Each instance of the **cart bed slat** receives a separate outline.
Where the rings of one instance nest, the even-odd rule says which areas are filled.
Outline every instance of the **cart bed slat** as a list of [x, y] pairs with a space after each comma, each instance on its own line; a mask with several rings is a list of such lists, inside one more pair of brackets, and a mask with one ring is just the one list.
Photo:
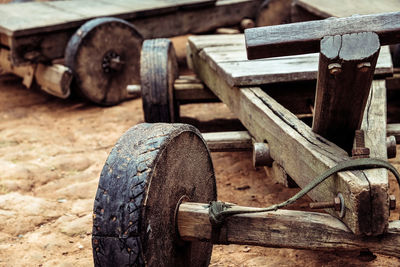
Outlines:
[[334, 1], [328, 0], [296, 0], [295, 4], [320, 17], [325, 18], [333, 16], [338, 17], [346, 17], [351, 16], [355, 13], [361, 15], [382, 13], [400, 11], [400, 1], [396, 0], [381, 0], [377, 1], [365, 0], [350, 1], [346, 0], [338, 0]]
[[[191, 43], [196, 47], [197, 51], [202, 51], [200, 54], [210, 65], [214, 69], [225, 79], [230, 86], [246, 86], [303, 80], [313, 80], [317, 79], [319, 54], [315, 53], [295, 56], [280, 57], [256, 60], [247, 60], [244, 39], [244, 35], [240, 34], [238, 35], [226, 35], [194, 36], [190, 37]], [[375, 75], [390, 75], [393, 71], [391, 58], [388, 46], [386, 46], [381, 48], [375, 72]]]
[[118, 15], [122, 18], [134, 18], [140, 16], [149, 16], [172, 11], [182, 8], [195, 8], [201, 5], [214, 5], [217, 0], [184, 0], [180, 1], [172, 0], [117, 0], [113, 1], [109, 0], [86, 0], [84, 1], [78, 0], [47, 2], [40, 3], [36, 2], [13, 4], [1, 5], [0, 10], [0, 33], [12, 36], [18, 36], [43, 32], [66, 29], [80, 25], [85, 21], [97, 17]]

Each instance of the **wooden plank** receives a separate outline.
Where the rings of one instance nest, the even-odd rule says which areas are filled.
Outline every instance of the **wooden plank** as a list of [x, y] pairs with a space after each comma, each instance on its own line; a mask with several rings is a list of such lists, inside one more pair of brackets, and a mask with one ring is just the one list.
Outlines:
[[245, 31], [246, 41], [246, 46], [249, 59], [254, 59], [290, 55], [318, 52], [320, 40], [325, 36], [341, 35], [354, 32], [375, 32], [379, 37], [381, 45], [386, 45], [400, 42], [400, 12], [389, 13], [374, 15], [355, 16], [344, 18], [333, 18], [326, 20], [322, 20], [274, 26], [248, 29]]
[[138, 0], [133, 0], [129, 1], [125, 0], [105, 1], [90, 0], [82, 1], [77, 1], [64, 1], [44, 2], [40, 3], [34, 2], [9, 5], [2, 5], [0, 9], [0, 32], [5, 33], [11, 36], [18, 36], [51, 31], [67, 29], [72, 27], [76, 27], [86, 21], [97, 17], [108, 16], [114, 16], [126, 19], [131, 19], [141, 17], [152, 16], [175, 11], [181, 8], [198, 7], [214, 5], [216, 0], [185, 0], [181, 1], [153, 0], [142, 1]]
[[[218, 27], [239, 24], [243, 18], [255, 18], [262, 0], [223, 0], [217, 1], [214, 5], [188, 9], [184, 8], [179, 8], [172, 12], [162, 13], [152, 16], [142, 14], [148, 9], [140, 8], [145, 1], [135, 0], [137, 1], [124, 1], [132, 5], [131, 14], [127, 8], [124, 14], [114, 16], [125, 19], [134, 24], [145, 39], [177, 36], [182, 34], [207, 32]], [[27, 53], [33, 53], [37, 55], [35, 60], [40, 62], [47, 61], [63, 57], [66, 45], [70, 37], [84, 21], [93, 18], [87, 15], [85, 20], [75, 21], [66, 20], [64, 24], [56, 24], [48, 28], [34, 28], [35, 22], [32, 27], [20, 32], [21, 37], [15, 32], [9, 32], [15, 35], [4, 42], [11, 44], [13, 64], [20, 64], [27, 61], [26, 56]], [[63, 2], [66, 7], [65, 1], [58, 1], [45, 5], [48, 10], [52, 5], [54, 9], [59, 2]], [[110, 10], [118, 13], [121, 7], [115, 4]], [[90, 1], [82, 6], [84, 7], [90, 8]], [[96, 3], [97, 9], [100, 9], [101, 3]], [[0, 25], [3, 25], [2, 18], [0, 17]], [[3, 10], [0, 7], [0, 16]], [[25, 3], [28, 4], [38, 4], [36, 3]], [[166, 3], [164, 1], [158, 0], [160, 2]], [[71, 5], [70, 9], [74, 9]]]
[[[372, 82], [372, 84], [368, 100], [365, 109], [361, 129], [364, 130], [365, 140], [365, 146], [370, 149], [370, 157], [384, 160], [388, 159], [386, 140], [386, 129], [387, 125], [386, 120], [387, 111], [386, 100], [386, 95], [385, 80], [377, 80]], [[369, 219], [373, 228], [373, 232], [385, 231], [389, 220], [389, 208], [383, 209], [387, 205], [389, 197], [389, 183], [387, 169], [374, 169], [364, 171], [365, 177], [369, 180], [371, 194], [373, 197], [371, 200], [371, 207], [372, 211]], [[375, 213], [375, 217], [371, 215]], [[377, 228], [381, 226], [381, 230]]]
[[[374, 33], [356, 33], [324, 37], [321, 42], [318, 78], [315, 103], [315, 109], [313, 123], [312, 127], [313, 131], [333, 142], [351, 154], [355, 132], [360, 128], [366, 103], [368, 98], [376, 63], [380, 49], [380, 45], [378, 35]], [[364, 49], [359, 49], [361, 45]]]
[[[202, 51], [201, 55], [209, 61], [210, 66], [223, 76], [230, 86], [244, 86], [266, 84], [294, 81], [313, 80], [317, 79], [319, 54], [317, 53], [293, 56], [271, 58], [256, 60], [247, 60], [244, 41], [244, 35], [224, 35], [194, 36], [190, 37], [197, 50]], [[391, 75], [393, 71], [391, 56], [389, 51], [389, 47], [386, 46], [381, 48], [381, 52], [379, 56], [375, 71], [375, 76], [382, 76]]]
[[[207, 61], [200, 56], [201, 51], [196, 51], [190, 38], [189, 43], [192, 52], [194, 69], [197, 75], [237, 116], [257, 142], [267, 141], [269, 146], [272, 158], [280, 164], [300, 187], [304, 187], [314, 178], [326, 170], [335, 166], [339, 162], [349, 159], [346, 152], [322, 137], [312, 132], [312, 130], [259, 88], [244, 88], [230, 87], [216, 71], [211, 68]], [[379, 235], [383, 232], [372, 232], [373, 229], [383, 229], [371, 225], [367, 217], [376, 216], [371, 213], [371, 198], [369, 184], [362, 170], [352, 172], [342, 172], [327, 180], [319, 186], [317, 190], [313, 190], [308, 194], [314, 201], [331, 201], [340, 191], [345, 198], [346, 212], [343, 221], [356, 235], [363, 234]], [[372, 224], [382, 222], [381, 218], [377, 219]], [[327, 211], [335, 216], [339, 215], [333, 211]], [[387, 204], [380, 209], [388, 209]]]
[[[389, 224], [388, 232], [384, 235], [379, 237], [357, 237], [340, 221], [327, 214], [289, 210], [278, 210], [273, 212], [246, 214], [237, 215], [227, 218], [221, 229], [221, 235], [214, 237], [214, 244], [232, 244], [253, 245], [269, 247], [289, 248], [332, 251], [333, 250], [359, 251], [368, 248], [373, 252], [391, 256], [400, 257], [400, 221], [394, 221]], [[191, 241], [196, 240], [207, 241], [212, 242], [212, 227], [209, 219], [208, 210], [208, 204], [200, 203], [184, 203], [180, 205], [178, 215], [178, 229], [180, 237], [184, 240]], [[247, 207], [233, 206], [232, 209], [239, 210], [252, 208]]]
[[[261, 4], [262, 0], [218, 0], [214, 7], [209, 7], [193, 10], [181, 10], [176, 13], [166, 14], [163, 16], [151, 17], [143, 18], [132, 21], [137, 28], [138, 28], [145, 39], [175, 36], [188, 33], [201, 33], [225, 26], [238, 25], [243, 18], [255, 18], [258, 13], [258, 9]], [[163, 28], [159, 26], [163, 24]]]
[[232, 131], [230, 132], [223, 132], [207, 133], [203, 133], [202, 135], [206, 142], [211, 152], [223, 152], [244, 151], [251, 151], [253, 147], [252, 144], [252, 139], [250, 135], [247, 131]]
[[347, 17], [356, 14], [362, 15], [384, 13], [391, 12], [395, 12], [400, 10], [400, 2], [397, 0], [381, 0], [377, 1], [365, 0], [350, 1], [346, 0], [337, 0], [333, 3], [332, 1], [328, 0], [296, 0], [294, 4], [303, 8], [312, 14], [322, 18], [335, 17]]

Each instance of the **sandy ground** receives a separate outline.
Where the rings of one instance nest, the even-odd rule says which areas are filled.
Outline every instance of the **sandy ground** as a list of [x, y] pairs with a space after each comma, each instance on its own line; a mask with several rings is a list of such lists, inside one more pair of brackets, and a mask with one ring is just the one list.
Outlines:
[[[89, 266], [93, 264], [91, 250], [92, 207], [100, 172], [108, 154], [115, 142], [128, 128], [143, 121], [143, 117], [140, 99], [125, 102], [118, 106], [106, 108], [98, 107], [79, 100], [60, 100], [35, 90], [27, 90], [21, 85], [19, 80], [9, 76], [2, 76], [0, 82], [0, 266]], [[289, 189], [277, 184], [267, 177], [262, 169], [256, 170], [251, 167], [251, 154], [244, 153], [216, 153], [212, 155], [217, 177], [219, 199], [244, 205], [261, 206], [284, 200], [295, 193], [297, 189]], [[229, 246], [215, 246], [211, 266], [339, 266], [400, 266], [400, 261], [395, 258], [378, 255], [375, 260], [368, 262], [359, 261], [358, 253], [326, 253], [286, 249], [274, 249], [231, 245]], [[233, 117], [222, 104], [186, 105], [182, 109], [183, 116], [196, 117], [203, 121], [213, 117]], [[399, 166], [398, 158], [394, 162]]]

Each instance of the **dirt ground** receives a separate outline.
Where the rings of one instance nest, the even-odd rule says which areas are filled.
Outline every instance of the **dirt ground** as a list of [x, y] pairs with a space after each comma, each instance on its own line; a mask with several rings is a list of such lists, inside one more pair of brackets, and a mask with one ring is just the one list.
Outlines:
[[[2, 76], [0, 82], [0, 266], [93, 266], [91, 247], [92, 207], [100, 172], [108, 154], [116, 141], [125, 131], [135, 124], [143, 122], [143, 116], [140, 98], [125, 102], [117, 106], [106, 108], [97, 106], [78, 100], [60, 100], [35, 90], [26, 90], [17, 79], [11, 76]], [[400, 261], [396, 258], [378, 255], [375, 260], [368, 262], [361, 261], [357, 253], [326, 253], [288, 249], [278, 249], [231, 245], [227, 246], [215, 246], [210, 266], [400, 266]], [[263, 169], [254, 170], [251, 164], [251, 154], [243, 153], [212, 153], [217, 178], [219, 199], [244, 205], [263, 206], [285, 200], [295, 193], [297, 189], [288, 189], [267, 178]], [[187, 117], [195, 117], [201, 121], [217, 117], [234, 118], [222, 103], [182, 106], [182, 116]], [[392, 161], [400, 168], [399, 157]], [[396, 187], [392, 180], [392, 188]], [[392, 217], [398, 216], [398, 211]]]

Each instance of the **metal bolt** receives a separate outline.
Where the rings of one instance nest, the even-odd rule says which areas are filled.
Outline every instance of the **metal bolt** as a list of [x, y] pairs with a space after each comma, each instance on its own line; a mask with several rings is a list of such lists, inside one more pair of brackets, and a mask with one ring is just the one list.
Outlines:
[[330, 73], [330, 74], [335, 75], [337, 75], [341, 73], [342, 71], [341, 66], [342, 68], [341, 64], [337, 63], [333, 63], [328, 65], [328, 69]]
[[369, 70], [371, 67], [371, 63], [369, 62], [361, 62], [363, 63], [359, 63], [357, 66], [357, 67], [361, 72], [365, 72], [369, 71]]
[[355, 133], [355, 144], [357, 148], [361, 148], [365, 147], [365, 142], [364, 131], [362, 130], [356, 130]]
[[366, 148], [365, 145], [364, 131], [362, 130], [356, 130], [355, 133], [355, 147], [356, 148], [352, 149], [352, 158], [368, 158], [370, 153], [370, 152], [369, 148]]
[[396, 199], [394, 195], [390, 195], [389, 198], [389, 204], [390, 210], [394, 210], [396, 207]]
[[333, 201], [327, 202], [322, 202], [310, 203], [309, 206], [312, 209], [321, 209], [330, 208], [334, 208], [335, 211], [340, 211], [341, 209], [341, 201], [339, 197], [335, 197]]

